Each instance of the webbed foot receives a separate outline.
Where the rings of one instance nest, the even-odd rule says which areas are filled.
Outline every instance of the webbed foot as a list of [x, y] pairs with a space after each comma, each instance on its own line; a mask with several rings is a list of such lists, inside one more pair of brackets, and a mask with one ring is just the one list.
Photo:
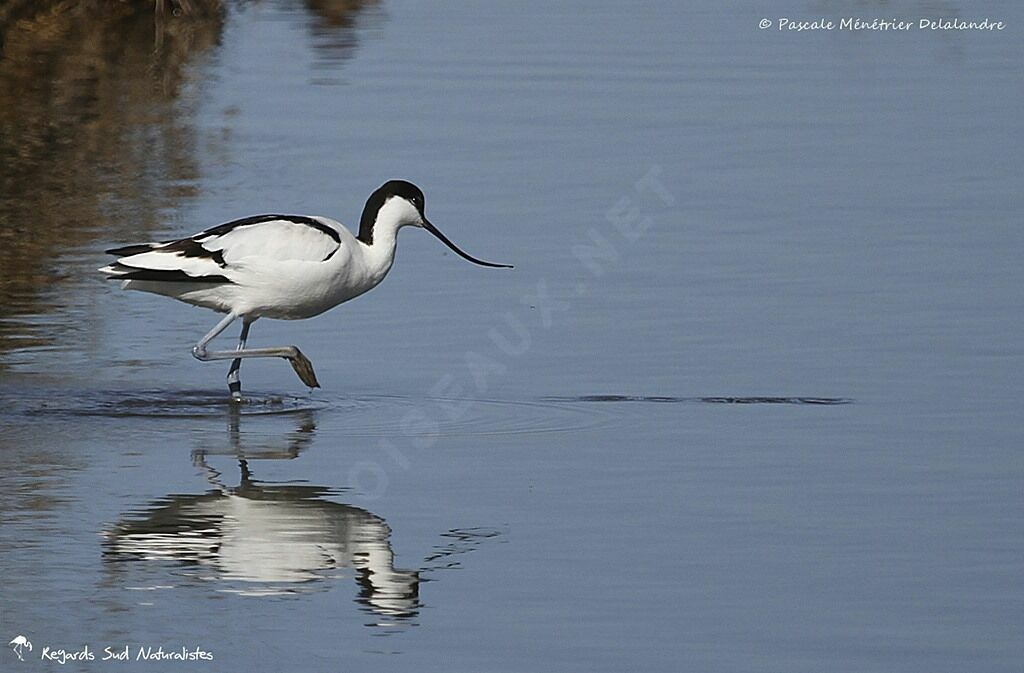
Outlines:
[[314, 372], [313, 366], [310, 360], [296, 348], [294, 356], [287, 357], [295, 372], [302, 382], [310, 388], [315, 388], [320, 387]]

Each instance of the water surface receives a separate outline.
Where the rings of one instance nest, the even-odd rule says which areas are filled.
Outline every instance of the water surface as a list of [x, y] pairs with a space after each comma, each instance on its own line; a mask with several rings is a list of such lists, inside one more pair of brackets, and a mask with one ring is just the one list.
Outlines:
[[[175, 662], [177, 670], [400, 670], [1007, 671], [1019, 669], [1023, 610], [1020, 394], [1022, 310], [1020, 152], [1024, 13], [1013, 3], [799, 3], [783, 8], [742, 5], [486, 3], [284, 2], [195, 4], [198, 14], [156, 16], [148, 9], [98, 17], [79, 27], [59, 13], [6, 30], [0, 69], [0, 521], [0, 633], [33, 642], [18, 670], [43, 670], [42, 649], [93, 650], [98, 661], [67, 663], [64, 670], [151, 669], [152, 664], [99, 662], [107, 645], [212, 651], [215, 661]], [[109, 246], [178, 236], [258, 211], [324, 214], [353, 225], [368, 194], [388, 178], [408, 178], [425, 189], [429, 218], [471, 254], [516, 264], [513, 272], [472, 267], [419, 231], [404, 231], [395, 269], [373, 293], [308, 322], [256, 322], [253, 345], [298, 344], [314, 362], [323, 388], [310, 394], [281, 361], [246, 361], [241, 376], [253, 402], [237, 409], [226, 401], [225, 366], [194, 361], [188, 351], [217, 316], [154, 296], [123, 293], [95, 272]], [[1005, 32], [779, 33], [756, 23], [780, 16], [956, 16], [1005, 20]]]

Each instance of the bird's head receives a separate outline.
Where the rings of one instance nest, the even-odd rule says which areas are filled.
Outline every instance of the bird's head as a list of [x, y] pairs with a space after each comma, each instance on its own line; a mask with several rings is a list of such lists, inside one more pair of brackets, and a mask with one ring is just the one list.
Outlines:
[[363, 211], [358, 238], [364, 243], [372, 245], [374, 228], [378, 226], [390, 226], [396, 229], [406, 226], [414, 226], [426, 229], [456, 253], [469, 261], [479, 265], [500, 268], [514, 268], [510, 265], [493, 263], [480, 260], [469, 255], [461, 250], [437, 229], [426, 217], [424, 213], [425, 202], [422, 190], [412, 183], [402, 180], [390, 180], [380, 187], [369, 197]]

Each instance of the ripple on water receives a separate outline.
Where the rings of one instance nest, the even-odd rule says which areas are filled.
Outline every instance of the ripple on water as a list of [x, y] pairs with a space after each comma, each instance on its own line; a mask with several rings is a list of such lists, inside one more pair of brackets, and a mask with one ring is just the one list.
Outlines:
[[349, 397], [318, 394], [307, 396], [254, 393], [241, 403], [235, 403], [221, 390], [99, 390], [95, 391], [52, 389], [20, 392], [0, 411], [0, 415], [128, 418], [193, 418], [250, 415], [294, 414], [313, 411], [346, 414], [337, 435], [353, 437], [374, 437], [399, 433], [444, 436], [472, 435], [477, 436], [570, 431], [594, 427], [612, 419], [614, 411], [555, 401], [526, 401], [482, 399], [458, 399], [380, 395]]
[[19, 395], [16, 402], [7, 408], [6, 413], [14, 412], [30, 415], [83, 416], [119, 418], [142, 417], [170, 417], [185, 418], [222, 416], [233, 413], [249, 415], [288, 414], [323, 409], [332, 406], [330, 402], [310, 396], [301, 396], [254, 393], [241, 402], [234, 402], [223, 391], [201, 390], [106, 390], [88, 391], [48, 390]]
[[836, 397], [778, 396], [720, 396], [686, 397], [639, 395], [598, 394], [569, 397], [545, 397], [544, 400], [559, 402], [636, 402], [659, 403], [698, 403], [721, 404], [779, 404], [802, 405], [840, 405], [853, 403], [853, 399]]
[[358, 413], [350, 414], [338, 434], [351, 437], [369, 437], [402, 433], [420, 435], [449, 436], [467, 436], [506, 435], [573, 431], [597, 427], [614, 419], [615, 415], [611, 410], [596, 409], [557, 401], [537, 401], [482, 399], [466, 399], [378, 395], [361, 397], [350, 401], [359, 405]]
[[625, 419], [624, 403], [677, 404], [790, 405], [841, 405], [853, 403], [849, 398], [797, 396], [714, 396], [692, 397], [604, 394], [563, 397], [547, 397], [535, 400], [466, 399], [377, 395], [349, 397], [317, 394], [303, 396], [262, 393], [252, 393], [241, 403], [233, 402], [222, 390], [102, 390], [92, 391], [50, 389], [4, 396], [7, 400], [0, 414], [124, 418], [184, 418], [287, 414], [307, 412], [344, 413], [346, 418], [337, 433], [351, 437], [371, 437], [397, 434], [451, 436], [481, 436], [576, 431], [605, 425]]

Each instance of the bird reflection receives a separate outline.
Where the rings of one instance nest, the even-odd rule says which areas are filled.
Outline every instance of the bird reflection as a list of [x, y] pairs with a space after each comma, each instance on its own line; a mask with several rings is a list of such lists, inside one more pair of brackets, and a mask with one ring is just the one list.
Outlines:
[[231, 448], [218, 453], [236, 453], [240, 476], [238, 486], [225, 485], [222, 474], [210, 465], [207, 457], [217, 452], [199, 448], [192, 457], [212, 487], [203, 494], [172, 494], [155, 501], [139, 511], [125, 516], [104, 534], [103, 559], [110, 564], [134, 561], [171, 561], [195, 570], [189, 574], [222, 582], [222, 590], [252, 596], [292, 594], [327, 588], [329, 579], [352, 575], [361, 588], [357, 600], [375, 618], [374, 625], [391, 626], [414, 621], [419, 611], [419, 571], [396, 568], [390, 540], [391, 530], [383, 518], [366, 510], [327, 499], [338, 492], [328, 487], [290, 483], [267, 483], [255, 479], [249, 463], [258, 459], [293, 459], [311, 443], [315, 428], [311, 416], [301, 416], [296, 430], [275, 443], [267, 440], [247, 452], [240, 447], [244, 436], [238, 430], [238, 417], [231, 419]]

